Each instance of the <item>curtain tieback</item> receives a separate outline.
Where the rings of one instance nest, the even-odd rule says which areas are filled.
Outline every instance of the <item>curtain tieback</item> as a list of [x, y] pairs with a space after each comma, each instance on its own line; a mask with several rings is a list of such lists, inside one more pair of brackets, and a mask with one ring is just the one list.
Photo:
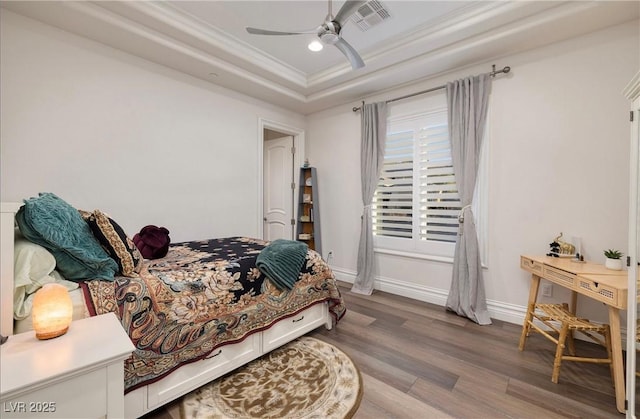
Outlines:
[[361, 215], [361, 219], [365, 218], [364, 217], [364, 214], [372, 212], [371, 211], [372, 205], [370, 204], [363, 206], [363, 214]]
[[464, 213], [467, 209], [471, 208], [471, 204], [470, 204], [461, 208], [460, 212], [459, 210], [458, 220], [460, 224], [463, 224], [464, 222]]

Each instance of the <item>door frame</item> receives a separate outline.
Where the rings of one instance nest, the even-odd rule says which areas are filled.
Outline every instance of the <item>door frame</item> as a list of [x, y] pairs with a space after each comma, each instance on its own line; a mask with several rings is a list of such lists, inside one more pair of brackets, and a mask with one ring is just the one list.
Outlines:
[[[304, 160], [305, 129], [292, 126], [279, 122], [260, 117], [259, 116], [258, 121], [257, 150], [258, 148], [258, 169], [257, 196], [258, 206], [257, 211], [258, 215], [257, 220], [257, 233], [256, 237], [264, 239], [263, 218], [264, 220], [264, 192], [263, 188], [264, 176], [263, 158], [264, 160], [264, 130], [267, 129], [289, 135], [294, 137], [294, 146], [296, 150], [294, 157], [294, 166], [293, 181], [297, 183], [295, 168], [302, 167]], [[293, 190], [294, 198], [293, 218], [297, 221], [297, 208], [295, 204], [298, 200], [298, 184]], [[294, 235], [296, 230], [294, 225]]]

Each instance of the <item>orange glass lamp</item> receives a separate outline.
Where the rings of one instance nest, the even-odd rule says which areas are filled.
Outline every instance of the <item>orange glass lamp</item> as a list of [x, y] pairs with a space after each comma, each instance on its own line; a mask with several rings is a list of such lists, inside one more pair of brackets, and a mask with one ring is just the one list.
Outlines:
[[66, 333], [72, 320], [72, 302], [67, 289], [62, 285], [54, 283], [48, 283], [38, 290], [34, 296], [32, 311], [32, 324], [37, 338], [42, 340], [55, 338]]

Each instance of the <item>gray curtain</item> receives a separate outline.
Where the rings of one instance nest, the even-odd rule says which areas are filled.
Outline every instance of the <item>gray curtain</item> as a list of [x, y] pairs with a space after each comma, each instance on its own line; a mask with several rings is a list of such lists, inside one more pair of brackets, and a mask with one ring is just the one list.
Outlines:
[[448, 105], [448, 116], [454, 172], [462, 206], [459, 217], [460, 225], [455, 249], [452, 282], [447, 301], [446, 308], [468, 318], [481, 325], [491, 324], [491, 320], [487, 309], [481, 263], [476, 228], [471, 207], [475, 186], [480, 152], [485, 128], [491, 79], [489, 73], [447, 83], [446, 89]]
[[387, 114], [387, 107], [385, 102], [369, 104], [364, 104], [361, 110], [361, 178], [363, 211], [361, 225], [361, 232], [358, 252], [357, 269], [357, 275], [351, 291], [362, 294], [369, 295], [373, 292], [374, 284], [374, 275], [373, 268], [374, 258], [371, 207], [372, 200], [377, 186], [380, 173], [383, 163], [385, 147]]

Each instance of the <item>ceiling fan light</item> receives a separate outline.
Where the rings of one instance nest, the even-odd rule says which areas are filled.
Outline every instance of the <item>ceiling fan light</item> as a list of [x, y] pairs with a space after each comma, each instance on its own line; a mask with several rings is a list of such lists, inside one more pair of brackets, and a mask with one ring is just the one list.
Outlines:
[[323, 44], [319, 41], [317, 40], [315, 40], [308, 44], [308, 48], [310, 51], [317, 52], [322, 50], [323, 48]]

